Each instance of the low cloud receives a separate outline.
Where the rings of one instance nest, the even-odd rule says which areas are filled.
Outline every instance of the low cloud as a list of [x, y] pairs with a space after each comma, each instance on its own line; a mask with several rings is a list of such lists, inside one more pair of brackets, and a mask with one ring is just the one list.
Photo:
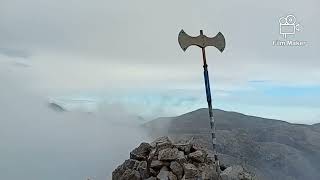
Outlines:
[[[19, 76], [16, 72], [22, 73], [22, 70], [9, 72], [3, 65], [0, 69], [1, 89], [0, 100], [0, 112], [1, 116], [0, 127], [0, 139], [1, 143], [0, 164], [1, 170], [0, 179], [60, 179], [70, 180], [71, 179], [85, 179], [88, 177], [95, 177], [95, 179], [106, 179], [115, 167], [128, 157], [130, 150], [144, 140], [147, 140], [146, 135], [143, 130], [139, 128], [139, 122], [137, 117], [129, 114], [123, 109], [113, 106], [94, 113], [74, 112], [58, 112], [48, 107], [47, 100], [39, 91], [34, 91], [29, 83], [30, 79], [27, 75], [23, 76]], [[13, 67], [13, 70], [18, 68]]]

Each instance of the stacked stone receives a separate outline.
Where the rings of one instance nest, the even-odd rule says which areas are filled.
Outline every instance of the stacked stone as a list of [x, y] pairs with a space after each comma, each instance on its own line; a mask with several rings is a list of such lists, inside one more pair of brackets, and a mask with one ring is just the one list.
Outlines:
[[112, 174], [112, 180], [140, 180], [144, 179], [151, 180], [199, 180], [197, 179], [206, 180], [220, 180], [219, 172], [219, 168], [211, 158], [209, 158], [207, 152], [201, 147], [190, 142], [182, 143], [172, 143], [168, 137], [161, 137], [150, 143], [142, 143], [130, 153], [130, 159], [126, 160], [122, 165], [118, 166], [116, 170]]

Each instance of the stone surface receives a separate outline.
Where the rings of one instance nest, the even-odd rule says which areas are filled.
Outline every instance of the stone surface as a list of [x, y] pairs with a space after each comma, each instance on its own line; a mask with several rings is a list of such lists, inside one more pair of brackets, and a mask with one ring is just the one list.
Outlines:
[[175, 147], [179, 148], [177, 149], [184, 152], [186, 153], [184, 154], [189, 154], [191, 150], [192, 145], [188, 143], [178, 143], [180, 144], [175, 144]]
[[188, 157], [193, 160], [197, 162], [203, 163], [204, 162], [206, 157], [207, 157], [207, 154], [202, 150], [198, 150], [194, 152], [189, 154]]
[[183, 175], [183, 167], [180, 165], [181, 164], [175, 161], [173, 161], [172, 163], [171, 161], [170, 167], [171, 171], [176, 175], [178, 179], [181, 179]]
[[152, 147], [149, 143], [147, 143], [144, 142], [140, 144], [139, 147], [135, 148], [134, 150], [130, 152], [130, 157], [131, 159], [142, 160], [147, 160], [148, 157]]
[[157, 176], [158, 179], [161, 180], [169, 180], [169, 170], [165, 165], [160, 171], [158, 175]]
[[178, 154], [177, 160], [175, 160], [181, 164], [183, 164], [187, 162], [187, 160], [186, 156], [185, 156], [183, 151], [179, 151]]
[[150, 176], [150, 172], [149, 174], [147, 167], [147, 163], [146, 161], [143, 161], [139, 162], [136, 168], [136, 169], [140, 174], [140, 176], [144, 179], [149, 177]]
[[150, 177], [145, 180], [157, 180], [157, 178], [155, 177]]
[[197, 178], [199, 174], [198, 175], [198, 170], [196, 166], [190, 163], [187, 163], [183, 164], [183, 166], [185, 179], [195, 179]]
[[129, 160], [125, 160], [125, 162], [121, 165], [119, 166], [113, 171], [112, 176], [113, 178], [111, 179], [120, 179], [120, 178], [124, 173], [127, 169], [134, 169], [137, 165], [139, 162], [139, 161], [131, 159], [127, 159]]
[[223, 180], [240, 180], [240, 177], [243, 172], [243, 168], [241, 166], [237, 165], [236, 166], [232, 166], [225, 169], [220, 175], [222, 179]]
[[161, 161], [159, 160], [153, 160], [151, 163], [150, 167], [154, 169], [160, 169], [164, 166], [167, 166], [171, 163]]
[[216, 179], [218, 180], [219, 176], [217, 171], [216, 170], [216, 166], [213, 164], [203, 164], [199, 167], [199, 171], [201, 174], [201, 178], [204, 180], [209, 180]]
[[169, 180], [177, 180], [177, 176], [172, 172], [169, 172], [169, 176], [168, 174]]
[[172, 144], [172, 142], [167, 136], [164, 136], [160, 137], [156, 139], [152, 142], [150, 144], [154, 149], [158, 144], [169, 143], [167, 144]]
[[168, 149], [164, 149], [160, 151], [159, 150], [158, 160], [165, 161], [172, 160], [176, 160], [178, 158], [179, 150], [176, 148], [166, 148]]
[[[178, 180], [221, 180], [217, 164], [211, 157], [208, 157], [206, 150], [193, 148], [193, 144], [179, 144], [177, 145], [173, 143], [167, 137], [162, 137], [151, 143], [154, 144], [142, 143], [130, 153], [130, 159], [125, 161], [112, 172], [112, 180]], [[241, 166], [232, 166], [224, 170], [224, 180], [232, 180], [236, 178], [243, 180], [251, 180], [250, 174], [246, 173]], [[162, 148], [167, 147], [160, 150], [156, 148]], [[154, 153], [158, 151], [158, 154]], [[170, 144], [170, 146], [166, 145]]]
[[127, 169], [121, 176], [119, 179], [120, 180], [142, 180], [142, 179], [138, 171], [130, 169]]

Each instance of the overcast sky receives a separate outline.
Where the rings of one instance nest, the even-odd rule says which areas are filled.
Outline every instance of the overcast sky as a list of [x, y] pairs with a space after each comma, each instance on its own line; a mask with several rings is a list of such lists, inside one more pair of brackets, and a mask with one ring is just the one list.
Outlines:
[[[130, 107], [134, 104], [139, 104], [143, 109], [154, 108], [151, 112], [152, 116], [175, 115], [197, 108], [206, 106], [202, 73], [201, 52], [199, 48], [193, 46], [183, 53], [177, 42], [177, 35], [181, 29], [193, 36], [198, 35], [201, 28], [207, 36], [214, 36], [221, 31], [226, 39], [226, 50], [222, 53], [213, 47], [206, 48], [214, 100], [214, 107], [267, 117], [302, 123], [320, 122], [320, 77], [319, 44], [320, 20], [318, 22], [320, 2], [316, 0], [294, 1], [290, 0], [280, 1], [273, 0], [265, 1], [248, 0], [206, 1], [175, 1], [169, 0], [153, 1], [149, 0], [137, 1], [120, 0], [116, 1], [96, 0], [86, 1], [64, 0], [30, 0], [26, 1], [12, 0], [0, 0], [0, 69], [2, 81], [10, 81], [14, 91], [6, 93], [37, 94], [47, 98], [63, 97], [65, 99], [98, 99], [118, 101]], [[289, 14], [295, 15], [301, 30], [288, 38], [292, 40], [307, 41], [304, 47], [277, 47], [272, 45], [273, 40], [285, 40], [279, 33], [278, 19]]]

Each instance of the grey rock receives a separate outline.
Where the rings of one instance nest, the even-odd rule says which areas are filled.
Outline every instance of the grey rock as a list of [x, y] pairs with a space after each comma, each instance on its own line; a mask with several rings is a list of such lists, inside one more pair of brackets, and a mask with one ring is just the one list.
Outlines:
[[177, 180], [177, 176], [172, 172], [169, 172], [169, 176], [168, 174], [169, 180]]
[[121, 178], [124, 173], [127, 169], [134, 169], [140, 162], [136, 160], [130, 159], [127, 160], [122, 164], [115, 169], [112, 173], [112, 178], [113, 180], [117, 180]]
[[171, 171], [176, 175], [178, 179], [181, 179], [183, 175], [183, 167], [180, 165], [181, 164], [175, 161], [173, 161], [172, 163], [171, 161], [170, 167]]
[[157, 179], [162, 180], [169, 180], [169, 169], [165, 166], [162, 168], [161, 169], [158, 175], [157, 174]]
[[178, 154], [177, 160], [175, 160], [181, 164], [181, 165], [187, 162], [187, 159], [183, 151], [179, 151]]
[[152, 176], [152, 177], [147, 178], [146, 180], [157, 180], [157, 178]]
[[177, 159], [179, 154], [179, 150], [176, 148], [166, 148], [168, 149], [164, 149], [160, 151], [159, 150], [158, 160], [165, 161], [171, 160], [175, 160]]
[[142, 178], [144, 179], [149, 177], [150, 176], [150, 172], [149, 174], [147, 167], [147, 162], [145, 161], [141, 161], [143, 162], [139, 162], [136, 169], [139, 173]]
[[151, 143], [151, 145], [155, 150], [155, 155], [158, 155], [161, 150], [169, 148], [173, 148], [173, 146], [172, 141], [166, 136], [162, 136], [164, 137], [160, 137], [155, 140]]
[[194, 165], [190, 163], [187, 163], [183, 164], [183, 166], [185, 179], [195, 179], [199, 176], [198, 172], [199, 174], [197, 167]]
[[244, 173], [240, 173], [239, 178], [241, 180], [254, 180], [255, 178], [255, 177], [251, 175], [251, 174], [247, 172], [242, 172]]
[[207, 165], [209, 164], [202, 164], [199, 168], [199, 172], [200, 170], [202, 180], [217, 180], [219, 179], [219, 175], [217, 171], [217, 167], [213, 164]]
[[223, 171], [222, 172], [220, 175], [222, 179], [223, 180], [240, 180], [240, 176], [243, 172], [243, 170], [242, 166], [236, 165], [237, 166], [233, 166], [229, 167]]
[[142, 179], [138, 171], [130, 169], [128, 169], [117, 179], [114, 180], [142, 180]]
[[144, 142], [140, 144], [139, 147], [135, 148], [131, 153], [130, 151], [130, 157], [131, 159], [140, 160], [147, 160], [148, 157], [152, 147], [151, 146], [149, 143], [146, 143]]
[[164, 136], [157, 138], [152, 142], [150, 144], [154, 149], [158, 144], [169, 143], [167, 144], [172, 144], [172, 141], [168, 138], [170, 137]]
[[190, 143], [180, 143], [178, 144], [174, 144], [175, 147], [179, 149], [177, 150], [184, 151], [185, 154], [189, 154], [192, 146]]
[[151, 163], [150, 167], [154, 169], [160, 169], [164, 166], [167, 166], [171, 163], [161, 161], [159, 160], [153, 160]]
[[206, 157], [207, 157], [207, 153], [206, 155], [205, 151], [201, 150], [198, 150], [194, 152], [189, 154], [188, 156], [191, 160], [202, 163], [204, 162]]

